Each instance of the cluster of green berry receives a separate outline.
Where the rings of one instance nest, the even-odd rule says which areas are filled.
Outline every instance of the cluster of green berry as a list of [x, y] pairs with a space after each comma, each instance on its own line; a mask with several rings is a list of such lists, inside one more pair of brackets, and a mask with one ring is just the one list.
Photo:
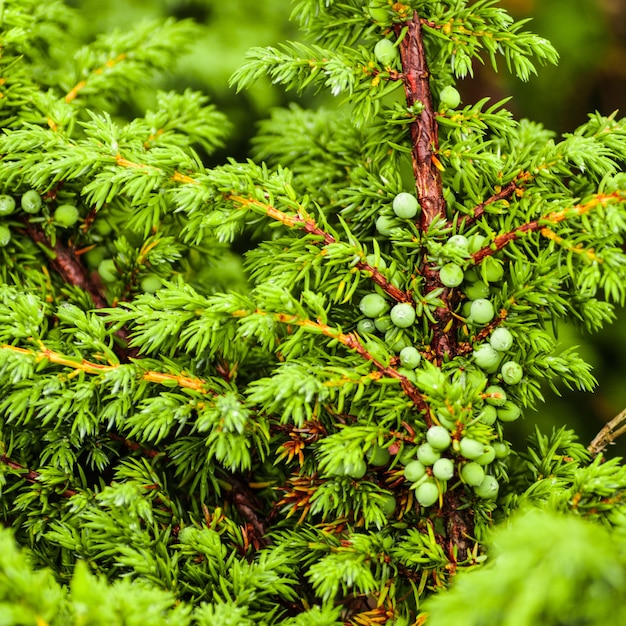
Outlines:
[[[64, 228], [68, 228], [74, 225], [79, 219], [79, 213], [77, 208], [70, 204], [62, 204], [57, 206], [53, 214], [52, 219], [55, 224]], [[26, 214], [37, 215], [41, 210], [43, 205], [41, 197], [37, 191], [33, 190], [28, 190], [21, 196], [20, 203], [21, 210]], [[17, 210], [17, 204], [16, 200], [12, 195], [4, 194], [0, 196], [0, 217], [6, 217], [11, 215]], [[12, 237], [10, 227], [5, 223], [0, 223], [0, 247], [7, 246], [10, 242]]]
[[[499, 488], [497, 478], [487, 471], [489, 464], [508, 455], [508, 446], [502, 441], [490, 441], [492, 437], [479, 437], [481, 441], [467, 435], [457, 422], [442, 415], [437, 415], [436, 423], [427, 430], [424, 440], [406, 448], [397, 459], [404, 467], [404, 478], [411, 483], [418, 501], [424, 507], [432, 506], [446, 489], [449, 481], [455, 479], [471, 488], [476, 496], [485, 499], [495, 499]], [[469, 326], [486, 325], [494, 320], [496, 311], [490, 297], [492, 284], [503, 280], [505, 271], [501, 260], [487, 255], [477, 267], [470, 257], [487, 245], [487, 238], [480, 234], [466, 236], [457, 234], [448, 238], [431, 257], [443, 286], [452, 289], [459, 288], [461, 316]], [[471, 422], [493, 427], [496, 421], [509, 422], [521, 417], [521, 408], [507, 397], [506, 386], [518, 385], [523, 379], [523, 368], [514, 360], [505, 358], [514, 346], [514, 338], [509, 329], [499, 326], [491, 332], [488, 340], [476, 346], [464, 369], [469, 385], [482, 390], [483, 403], [471, 418]], [[363, 335], [382, 333], [388, 348], [397, 354], [400, 366], [397, 371], [412, 382], [417, 382], [422, 354], [411, 342], [409, 329], [417, 320], [416, 308], [412, 303], [400, 302], [391, 306], [383, 291], [363, 295], [358, 307], [364, 317], [357, 323], [357, 331]], [[375, 229], [382, 235], [390, 235], [397, 226], [396, 219], [413, 219], [420, 214], [421, 207], [413, 195], [403, 192], [395, 197], [392, 204], [394, 217], [378, 216]], [[397, 273], [389, 272], [384, 258], [374, 254], [366, 256], [367, 264], [389, 275], [389, 283], [401, 288]], [[373, 448], [368, 457], [369, 465], [386, 464], [390, 456], [388, 450]], [[344, 468], [347, 475], [360, 479], [366, 472], [366, 464], [363, 460], [358, 467]]]
[[439, 425], [433, 425], [427, 430], [425, 441], [418, 446], [409, 448], [402, 454], [400, 461], [404, 463], [404, 478], [411, 483], [418, 501], [424, 508], [433, 505], [446, 488], [448, 483], [456, 475], [460, 481], [472, 488], [477, 496], [484, 499], [492, 499], [497, 496], [499, 485], [497, 479], [486, 472], [486, 468], [496, 460], [508, 456], [509, 450], [504, 442], [485, 444], [467, 436], [453, 437], [446, 427]]

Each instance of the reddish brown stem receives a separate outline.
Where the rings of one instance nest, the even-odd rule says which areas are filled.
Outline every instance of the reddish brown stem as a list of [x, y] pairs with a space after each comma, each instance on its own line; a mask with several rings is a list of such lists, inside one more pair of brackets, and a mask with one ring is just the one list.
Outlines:
[[[407, 31], [400, 45], [400, 54], [402, 63], [405, 92], [408, 107], [421, 106], [422, 110], [411, 125], [410, 129], [412, 144], [412, 161], [418, 199], [422, 208], [420, 223], [421, 230], [426, 231], [433, 220], [446, 213], [441, 176], [434, 156], [438, 148], [438, 128], [429, 83], [430, 77], [422, 35], [422, 30], [418, 14], [415, 12], [412, 19], [405, 24]], [[396, 35], [400, 35], [403, 25], [396, 24]]]
[[487, 206], [501, 200], [509, 198], [520, 186], [519, 184], [523, 177], [518, 177], [506, 185], [501, 190], [473, 208], [471, 214], [465, 215], [461, 220], [462, 225], [467, 226], [475, 222], [484, 213]]
[[58, 239], [54, 246], [41, 228], [30, 222], [24, 221], [27, 235], [36, 243], [47, 250], [50, 255], [50, 262], [54, 270], [63, 278], [66, 283], [76, 286], [89, 293], [96, 308], [104, 308], [108, 306], [107, 301], [90, 279], [85, 267], [81, 264], [74, 250], [64, 246]]
[[[13, 461], [5, 455], [3, 453], [0, 457], [0, 462], [14, 470], [20, 471], [20, 477], [24, 480], [32, 484], [39, 483], [40, 474], [34, 470], [30, 470], [19, 464]], [[59, 495], [69, 498], [78, 493], [77, 491], [70, 489], [66, 489]]]

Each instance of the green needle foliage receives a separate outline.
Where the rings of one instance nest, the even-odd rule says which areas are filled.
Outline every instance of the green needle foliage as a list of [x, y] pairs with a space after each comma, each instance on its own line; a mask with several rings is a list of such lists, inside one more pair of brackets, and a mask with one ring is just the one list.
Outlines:
[[511, 446], [512, 421], [540, 408], [546, 386], [592, 390], [596, 380], [575, 349], [562, 347], [554, 330], [561, 319], [595, 331], [611, 320], [626, 295], [626, 177], [626, 122], [597, 114], [563, 138], [532, 122], [515, 120], [501, 102], [461, 103], [453, 84], [483, 61], [525, 80], [558, 57], [551, 45], [515, 22], [492, 0], [437, 2], [298, 0], [292, 11], [308, 39], [251, 51], [232, 83], [244, 89], [262, 75], [292, 91], [328, 91], [338, 99], [337, 110], [309, 111], [296, 106], [274, 112], [253, 140], [253, 160], [206, 168], [199, 156], [225, 145], [228, 121], [200, 92], [158, 93], [143, 117], [124, 121], [119, 104], [156, 72], [166, 70], [197, 33], [192, 22], [151, 22], [105, 36], [82, 48], [72, 39], [72, 10], [53, 0], [5, 0], [1, 7], [0, 155], [0, 519], [0, 623], [8, 625], [122, 624], [316, 626], [355, 624], [512, 626], [620, 623], [626, 580], [626, 474], [619, 460], [605, 461], [601, 452], [620, 430], [620, 416], [586, 449], [568, 429], [536, 434], [525, 446]]

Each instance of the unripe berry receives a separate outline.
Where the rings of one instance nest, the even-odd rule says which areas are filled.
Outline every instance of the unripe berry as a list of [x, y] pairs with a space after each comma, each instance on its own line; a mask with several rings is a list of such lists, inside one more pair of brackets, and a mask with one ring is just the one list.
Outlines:
[[391, 308], [390, 317], [393, 324], [400, 328], [407, 328], [414, 323], [416, 316], [415, 310], [411, 304], [407, 303], [400, 303]]
[[12, 214], [14, 211], [16, 206], [16, 202], [14, 198], [10, 195], [2, 194], [0, 197], [0, 216], [4, 216]]
[[456, 287], [462, 283], [464, 278], [464, 274], [462, 268], [458, 265], [454, 263], [448, 263], [441, 267], [439, 275], [441, 281], [444, 286], [452, 288]]
[[[396, 500], [394, 496], [390, 494], [386, 494], [382, 497], [384, 498], [380, 505], [380, 509], [386, 517], [390, 517], [395, 511], [397, 504]], [[391, 539], [389, 536], [384, 539]], [[391, 547], [390, 544], [387, 549]]]
[[374, 54], [377, 60], [385, 67], [392, 65], [398, 56], [398, 52], [392, 41], [388, 39], [381, 39], [376, 44], [374, 48]]
[[376, 445], [367, 451], [366, 456], [368, 459], [370, 464], [374, 466], [381, 466], [386, 465], [389, 461], [391, 456], [389, 450], [385, 448]]
[[379, 332], [386, 333], [390, 330], [394, 328], [394, 326], [389, 315], [385, 315], [375, 319], [374, 322], [375, 327]]
[[475, 462], [470, 462], [463, 465], [460, 471], [460, 476], [465, 483], [471, 486], [477, 486], [481, 484], [485, 476], [484, 468]]
[[59, 205], [55, 210], [54, 215], [54, 221], [59, 225], [66, 228], [74, 225], [78, 220], [79, 216], [79, 212], [77, 208], [70, 204]]
[[469, 300], [474, 300], [487, 298], [490, 293], [490, 288], [486, 283], [478, 281], [478, 282], [467, 283], [464, 287], [463, 291]]
[[507, 398], [506, 393], [502, 387], [495, 385], [491, 385], [485, 389], [486, 398], [486, 402], [491, 405], [498, 407], [502, 407], [506, 402]]
[[483, 261], [481, 267], [481, 273], [485, 280], [489, 282], [497, 282], [503, 279], [504, 273], [504, 269], [501, 261], [490, 256], [488, 256]]
[[485, 446], [476, 440], [468, 437], [463, 437], [459, 443], [459, 451], [461, 455], [465, 458], [470, 460], [474, 460], [481, 456], [484, 452]]
[[475, 348], [472, 355], [477, 366], [486, 371], [495, 371], [502, 357], [492, 346], [484, 342]]
[[495, 452], [496, 458], [501, 459], [505, 458], [509, 455], [510, 451], [507, 445], [503, 442], [495, 442], [493, 445]]
[[378, 233], [384, 236], [391, 236], [398, 226], [392, 217], [382, 215], [377, 218], [375, 225], [376, 229]]
[[472, 255], [485, 246], [487, 239], [486, 237], [480, 234], [475, 234], [468, 237], [469, 251]]
[[437, 486], [432, 480], [428, 480], [420, 484], [415, 491], [415, 496], [420, 505], [424, 507], [432, 506], [439, 498], [439, 491]]
[[448, 240], [444, 246], [455, 249], [459, 251], [467, 251], [469, 247], [469, 239], [462, 235], [452, 235]]
[[446, 458], [441, 458], [436, 461], [433, 466], [432, 470], [435, 477], [440, 480], [445, 481], [449, 480], [453, 477], [454, 473], [454, 464], [450, 459]]
[[383, 314], [390, 307], [383, 297], [375, 293], [364, 295], [359, 304], [359, 308], [364, 315], [369, 318], [375, 318]]
[[154, 293], [160, 289], [162, 285], [161, 279], [155, 275], [149, 275], [144, 277], [141, 281], [140, 286], [142, 291], [146, 293]]
[[447, 449], [450, 445], [451, 441], [451, 436], [447, 429], [442, 426], [436, 426], [436, 425], [429, 428], [426, 434], [427, 441], [435, 451], [439, 451]]
[[418, 447], [417, 454], [417, 458], [422, 464], [426, 466], [430, 466], [434, 464], [441, 456], [439, 452], [433, 449], [433, 447], [428, 443], [423, 443]]
[[23, 211], [30, 214], [35, 214], [39, 212], [41, 208], [42, 204], [41, 197], [37, 191], [33, 190], [29, 190], [22, 195], [21, 200], [21, 206]]
[[399, 333], [397, 327], [393, 327], [385, 333], [384, 340], [390, 350], [396, 353], [400, 352], [403, 349], [409, 345], [409, 341], [403, 334]]
[[415, 347], [411, 346], [407, 346], [401, 350], [399, 356], [401, 365], [406, 368], [411, 369], [415, 369], [419, 364], [421, 360], [421, 355]]
[[521, 411], [520, 407], [516, 404], [510, 401], [506, 401], [497, 410], [497, 416], [500, 421], [505, 422], [511, 422], [517, 420], [521, 415]]
[[485, 405], [478, 415], [478, 419], [479, 421], [488, 425], [493, 425], [497, 418], [497, 411], [495, 407], [491, 405]]
[[115, 264], [112, 259], [103, 259], [98, 266], [98, 272], [101, 278], [105, 282], [112, 282], [116, 280], [117, 276], [117, 269]]
[[385, 260], [379, 256], [377, 260], [376, 254], [370, 254], [366, 256], [366, 261], [369, 266], [380, 269], [385, 269], [387, 266]]
[[519, 383], [522, 379], [523, 375], [523, 369], [517, 362], [513, 361], [506, 361], [502, 366], [500, 371], [502, 376], [503, 381], [507, 384], [511, 385], [515, 385]]
[[495, 317], [495, 311], [493, 305], [489, 300], [480, 298], [472, 301], [470, 309], [470, 316], [471, 320], [479, 324], [487, 324]]
[[366, 462], [359, 458], [356, 462], [352, 463], [345, 463], [345, 471], [346, 475], [356, 479], [361, 479], [365, 474], [367, 470]]
[[475, 462], [481, 465], [489, 465], [494, 461], [495, 457], [495, 449], [490, 445], [484, 446], [483, 454], [476, 458]]
[[0, 247], [5, 247], [10, 243], [12, 236], [10, 229], [4, 224], [0, 224]]
[[406, 192], [402, 192], [395, 196], [392, 206], [394, 213], [399, 217], [405, 219], [411, 219], [417, 215], [420, 209], [420, 206], [417, 199], [411, 194]]
[[461, 98], [460, 94], [456, 88], [450, 85], [444, 87], [440, 93], [440, 110], [455, 109], [458, 107], [461, 102]]
[[499, 489], [499, 485], [496, 479], [492, 476], [486, 475], [482, 482], [477, 486], [475, 488], [475, 492], [480, 498], [487, 499], [494, 499], [497, 497]]
[[371, 334], [375, 332], [376, 328], [373, 320], [369, 319], [363, 319], [358, 322], [357, 326], [357, 330], [359, 334]]
[[412, 460], [405, 466], [404, 471], [404, 475], [406, 480], [410, 482], [416, 482], [422, 478], [426, 473], [426, 469], [424, 465], [418, 460]]
[[416, 383], [417, 380], [416, 375], [414, 370], [401, 367], [397, 369], [398, 374], [402, 375], [403, 376], [413, 383]]
[[388, 21], [389, 17], [388, 5], [386, 3], [375, 0], [373, 0], [368, 7], [368, 11], [373, 20], [384, 23]]
[[489, 340], [492, 347], [497, 350], [503, 352], [508, 351], [513, 345], [513, 336], [510, 331], [503, 327], [499, 327], [494, 330]]
[[84, 257], [88, 266], [93, 269], [97, 268], [102, 260], [106, 257], [107, 253], [106, 247], [99, 246], [92, 249], [85, 253]]

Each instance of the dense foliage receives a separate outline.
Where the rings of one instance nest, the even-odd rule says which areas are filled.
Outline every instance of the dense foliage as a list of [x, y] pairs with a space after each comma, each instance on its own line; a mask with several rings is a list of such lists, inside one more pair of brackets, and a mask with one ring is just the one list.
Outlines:
[[611, 321], [626, 292], [626, 255], [622, 250], [626, 219], [626, 122], [596, 114], [572, 133], [559, 137], [536, 123], [515, 120], [500, 101], [463, 104], [454, 84], [480, 62], [507, 68], [524, 81], [558, 56], [554, 48], [488, 0], [384, 2], [298, 0], [293, 10], [309, 41], [252, 49], [232, 80], [242, 90], [264, 75], [291, 91], [326, 90], [342, 101], [337, 110], [279, 109], [264, 122], [254, 140], [254, 160], [206, 167], [199, 154], [211, 155], [225, 142], [228, 120], [200, 92], [158, 92], [144, 116], [124, 122], [121, 106], [152, 74], [166, 70], [196, 35], [192, 21], [151, 22], [100, 37], [70, 56], [73, 12], [57, 0], [6, 0], [2, 6], [2, 82], [0, 86], [0, 272], [0, 486], [0, 621], [4, 624], [250, 624], [316, 626], [343, 624], [603, 625], [618, 615], [626, 584], [626, 474], [619, 460], [604, 461], [601, 452], [620, 430], [619, 416], [587, 450], [568, 429], [537, 433], [523, 446], [510, 446], [510, 423], [541, 407], [545, 386], [593, 389], [591, 369], [572, 347], [563, 348], [554, 330], [562, 319], [592, 331]]

